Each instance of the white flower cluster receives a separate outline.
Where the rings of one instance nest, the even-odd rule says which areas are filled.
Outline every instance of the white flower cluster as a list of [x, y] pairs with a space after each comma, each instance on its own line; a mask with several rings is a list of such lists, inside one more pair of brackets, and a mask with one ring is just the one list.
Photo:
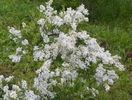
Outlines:
[[[0, 88], [4, 93], [2, 95], [2, 100], [40, 100], [40, 97], [38, 95], [34, 94], [35, 93], [31, 90], [28, 90], [27, 87], [27, 82], [23, 80], [22, 83], [21, 89], [20, 86], [13, 84], [10, 83], [11, 79], [12, 81], [14, 77], [12, 76], [10, 76], [6, 78], [2, 75], [0, 75]], [[25, 87], [26, 84], [26, 89]], [[23, 86], [24, 84], [24, 88]], [[9, 85], [10, 84], [12, 85]]]
[[[97, 82], [97, 85], [100, 85], [101, 83], [105, 83], [104, 85], [105, 85], [105, 90], [108, 91], [110, 89], [110, 86], [109, 85], [113, 85], [114, 82], [114, 79], [118, 79], [119, 78], [118, 75], [115, 72], [114, 70], [107, 70], [103, 68], [103, 64], [99, 64], [98, 67], [96, 68], [96, 74], [95, 74], [95, 77]], [[105, 82], [106, 82], [106, 83]], [[109, 87], [109, 88], [108, 88]]]
[[18, 39], [22, 38], [21, 31], [19, 30], [17, 30], [13, 27], [8, 27], [9, 32], [17, 38], [20, 38]]
[[[28, 40], [26, 39], [23, 40], [22, 37], [21, 31], [20, 30], [16, 30], [16, 29], [12, 27], [8, 27], [9, 31], [11, 35], [10, 37], [14, 39], [12, 40], [16, 43], [20, 43], [24, 46], [29, 44]], [[21, 49], [23, 48], [22, 47], [18, 47], [16, 50], [16, 53], [12, 55], [9, 56], [9, 57], [12, 61], [13, 62], [20, 62], [21, 58], [23, 54], [26, 54], [26, 51]], [[26, 27], [26, 24], [24, 22], [22, 23], [23, 27]], [[21, 53], [21, 54], [20, 55], [20, 53]]]
[[93, 96], [95, 96], [99, 94], [99, 91], [92, 87], [92, 88], [87, 87], [86, 89], [91, 92]]
[[38, 77], [34, 79], [34, 87], [38, 90], [39, 90], [41, 94], [42, 94], [46, 97], [47, 96], [51, 96], [49, 97], [54, 98], [55, 94], [55, 93], [48, 90], [53, 88], [50, 88], [54, 85], [56, 85], [56, 81], [53, 79], [52, 79], [55, 75], [55, 73], [49, 70], [50, 66], [52, 62], [51, 60], [47, 60], [40, 69], [35, 72], [38, 74]]
[[[81, 77], [86, 81], [82, 81], [86, 86], [83, 87], [91, 87], [86, 89], [89, 91], [95, 96], [100, 93], [99, 92], [99, 91], [85, 83], [88, 83], [89, 79], [83, 78], [84, 73], [86, 70], [90, 71], [90, 70], [94, 64], [98, 65], [96, 69], [96, 73], [93, 73], [93, 76], [89, 75], [89, 78], [91, 77], [96, 79], [97, 83], [96, 85], [98, 86], [101, 84], [105, 85], [104, 86], [106, 91], [108, 91], [109, 90], [111, 85], [113, 85], [115, 79], [118, 79], [118, 75], [116, 74], [114, 70], [109, 70], [107, 69], [108, 67], [112, 69], [111, 65], [112, 66], [122, 71], [124, 70], [124, 66], [119, 62], [119, 57], [117, 56], [112, 56], [109, 52], [104, 50], [104, 48], [100, 47], [95, 38], [90, 37], [87, 31], [82, 31], [78, 32], [77, 27], [80, 22], [84, 21], [88, 22], [87, 14], [88, 16], [88, 10], [84, 8], [84, 5], [79, 6], [75, 11], [71, 8], [67, 8], [67, 10], [66, 11], [62, 11], [59, 13], [51, 7], [53, 0], [50, 0], [50, 1], [46, 3], [46, 6], [40, 5], [40, 12], [44, 13], [44, 18], [41, 18], [37, 23], [39, 24], [40, 34], [42, 36], [43, 40], [43, 47], [39, 46], [34, 46], [33, 51], [33, 57], [34, 61], [44, 61], [44, 63], [42, 67], [36, 71], [37, 76], [34, 80], [34, 88], [39, 91], [41, 95], [40, 98], [44, 99], [53, 98], [55, 97], [57, 93], [53, 88], [56, 87], [63, 89], [63, 86], [69, 86], [74, 87], [75, 84], [79, 77]], [[15, 36], [23, 38], [20, 34], [20, 31], [10, 28], [12, 29], [8, 31]], [[21, 57], [21, 54], [20, 56], [16, 55], [11, 55], [10, 58], [14, 62], [19, 62]], [[26, 95], [29, 95], [29, 97], [34, 98], [38, 98], [37, 94], [34, 97], [34, 92], [32, 91], [26, 91]], [[21, 41], [22, 45], [29, 45], [28, 40], [25, 39]], [[22, 85], [23, 89], [27, 89], [27, 85], [25, 81], [22, 81]], [[17, 48], [16, 52], [17, 54], [22, 51], [22, 47], [18, 48]], [[61, 65], [55, 65], [54, 62], [58, 61], [59, 58], [59, 64]], [[66, 27], [67, 31], [62, 32], [64, 27]], [[35, 100], [37, 99], [32, 99], [26, 98], [29, 100]], [[105, 70], [104, 66], [108, 66]]]
[[[89, 18], [85, 17], [85, 15], [89, 15], [88, 10], [84, 8], [84, 5], [83, 4], [76, 9], [78, 10], [75, 10], [71, 8], [67, 8], [67, 11], [61, 12], [60, 11], [59, 15], [57, 15], [57, 11], [52, 8], [51, 5], [53, 1], [54, 0], [50, 0], [50, 4], [49, 1], [46, 6], [46, 7], [42, 5], [40, 5], [40, 12], [42, 12], [46, 17], [50, 23], [56, 26], [60, 26], [66, 24], [71, 26], [72, 28], [72, 29], [76, 30], [77, 26], [78, 23], [84, 21], [88, 21], [88, 19]], [[39, 22], [39, 25], [41, 21], [41, 25], [43, 25], [43, 21], [41, 19]]]

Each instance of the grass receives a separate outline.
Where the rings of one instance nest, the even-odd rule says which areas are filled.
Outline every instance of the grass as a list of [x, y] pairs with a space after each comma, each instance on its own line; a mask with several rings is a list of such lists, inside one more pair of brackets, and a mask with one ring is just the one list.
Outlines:
[[[35, 75], [34, 72], [37, 68], [41, 66], [42, 62], [36, 63], [31, 61], [27, 62], [26, 60], [24, 61], [20, 64], [15, 64], [11, 62], [8, 58], [8, 55], [12, 54], [12, 52], [19, 46], [15, 45], [11, 40], [10, 42], [9, 35], [7, 30], [7, 26], [13, 26], [19, 28], [21, 28], [21, 22], [25, 22], [30, 24], [27, 24], [36, 27], [34, 26], [36, 25], [31, 22], [35, 22], [42, 16], [38, 16], [39, 14], [39, 10], [38, 12], [37, 7], [41, 4], [43, 4], [42, 0], [0, 0], [0, 56], [1, 54], [0, 61], [0, 74], [2, 74], [6, 76], [11, 75], [12, 75], [16, 76], [16, 80], [20, 80], [23, 79], [28, 80], [29, 84], [32, 84], [32, 80], [29, 80]], [[121, 77], [120, 78], [113, 86], [109, 92], [107, 94], [105, 91], [101, 91], [99, 95], [94, 99], [97, 100], [131, 100], [132, 96], [132, 59], [125, 60], [126, 54], [126, 52], [131, 51], [132, 51], [132, 30], [131, 32], [132, 27], [131, 24], [127, 24], [128, 21], [124, 21], [122, 26], [126, 26], [124, 28], [119, 26], [118, 22], [120, 21], [116, 21], [114, 25], [112, 24], [108, 25], [104, 24], [101, 22], [89, 23], [81, 24], [78, 29], [83, 29], [88, 31], [91, 36], [96, 38], [100, 45], [111, 52], [113, 55], [117, 54], [121, 56], [122, 58], [121, 62], [125, 65], [126, 70], [123, 74], [119, 73]], [[32, 29], [31, 33], [28, 35], [36, 33], [36, 30]], [[84, 25], [83, 27], [81, 26]]]

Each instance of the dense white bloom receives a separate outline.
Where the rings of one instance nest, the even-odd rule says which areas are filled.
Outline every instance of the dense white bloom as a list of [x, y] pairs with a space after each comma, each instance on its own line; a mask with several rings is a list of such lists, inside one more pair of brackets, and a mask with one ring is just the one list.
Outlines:
[[72, 71], [64, 70], [62, 73], [62, 80], [61, 78], [62, 82], [60, 83], [62, 83], [68, 80], [68, 81], [71, 80], [75, 80], [77, 78], [78, 74], [76, 71]]
[[[46, 96], [48, 96], [52, 98], [54, 98], [55, 94], [55, 93], [50, 91], [49, 89], [54, 85], [55, 85], [56, 82], [52, 79], [54, 77], [55, 73], [50, 71], [49, 69], [52, 62], [52, 60], [47, 60], [40, 69], [35, 72], [38, 74], [38, 77], [34, 79], [34, 86], [38, 91], [39, 89], [40, 93]], [[50, 83], [48, 82], [49, 78], [51, 82]], [[40, 81], [41, 80], [43, 81]]]
[[73, 50], [75, 46], [76, 41], [74, 37], [71, 37], [63, 33], [61, 33], [58, 38], [58, 42], [57, 40], [58, 44], [59, 45], [63, 48], [70, 50]]
[[52, 23], [55, 25], [59, 26], [63, 25], [63, 21], [59, 16], [55, 16], [53, 19]]
[[64, 17], [64, 23], [71, 23], [72, 22], [72, 18], [71, 18], [70, 14], [66, 14]]
[[[114, 81], [114, 79], [118, 79], [119, 78], [117, 74], [116, 75], [114, 70], [108, 70], [104, 69], [102, 64], [97, 65], [100, 67], [97, 67], [95, 77], [98, 85], [104, 82], [108, 81], [109, 86], [110, 85], [113, 85]], [[106, 84], [105, 87], [107, 87], [106, 90], [109, 90], [109, 88]]]
[[34, 61], [40, 60], [40, 61], [44, 60], [42, 59], [45, 58], [45, 54], [43, 50], [35, 50], [33, 54]]

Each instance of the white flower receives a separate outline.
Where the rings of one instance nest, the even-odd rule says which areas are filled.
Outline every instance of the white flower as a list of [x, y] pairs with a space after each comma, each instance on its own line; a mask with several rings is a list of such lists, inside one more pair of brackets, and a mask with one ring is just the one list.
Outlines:
[[24, 80], [21, 81], [22, 87], [23, 89], [27, 89], [27, 82]]
[[64, 22], [67, 23], [71, 23], [72, 22], [72, 18], [71, 18], [70, 14], [66, 14], [64, 17]]
[[26, 23], [22, 22], [22, 27], [25, 28], [26, 27]]
[[41, 18], [41, 19], [37, 21], [37, 25], [38, 24], [42, 26], [44, 25], [45, 21], [45, 19]]
[[40, 12], [43, 12], [45, 9], [46, 8], [42, 5], [40, 5]]
[[97, 96], [95, 95], [99, 94], [98, 90], [94, 89], [96, 88], [91, 88], [91, 89], [93, 96]]
[[10, 82], [12, 79], [13, 81], [14, 76], [10, 76], [7, 78], [5, 78], [5, 81]]
[[21, 55], [19, 55], [13, 54], [15, 55], [10, 55], [9, 58], [12, 59], [12, 62], [20, 62], [21, 58]]
[[86, 90], [91, 92], [93, 96], [97, 96], [95, 95], [99, 94], [99, 91], [92, 87], [92, 88], [87, 87]]
[[17, 96], [16, 91], [10, 91], [10, 97], [13, 99], [17, 99]]
[[55, 16], [53, 19], [52, 23], [55, 25], [59, 26], [63, 25], [63, 21], [62, 18], [58, 17], [60, 16]]
[[84, 4], [81, 4], [78, 8], [78, 9], [81, 13], [85, 8], [84, 9]]
[[[41, 62], [45, 57], [46, 55], [43, 50], [35, 50], [33, 54], [34, 61], [40, 60]], [[48, 56], [47, 58], [49, 58]], [[35, 49], [35, 48], [34, 47], [34, 49]]]
[[86, 31], [81, 31], [83, 32], [78, 32], [77, 34], [78, 38], [83, 39], [88, 39], [89, 37], [89, 36]]
[[[52, 99], [55, 95], [55, 93], [49, 90], [50, 88], [51, 87], [56, 84], [56, 81], [52, 79], [55, 75], [55, 73], [49, 70], [50, 66], [51, 66], [52, 60], [47, 60], [40, 69], [35, 72], [38, 74], [38, 77], [34, 79], [34, 87], [39, 91], [40, 91], [41, 94], [47, 96], [51, 97]], [[47, 81], [50, 80], [50, 83]], [[42, 80], [44, 81], [39, 81]]]
[[58, 41], [57, 41], [59, 45], [63, 48], [70, 50], [73, 50], [75, 46], [75, 44], [76, 42], [74, 37], [71, 37], [63, 33], [61, 33], [58, 38]]
[[18, 43], [18, 38], [13, 38], [13, 41], [16, 43]]
[[22, 90], [18, 87], [20, 86], [14, 85], [13, 84], [12, 89], [16, 91], [20, 91]]
[[25, 97], [23, 97], [27, 100], [40, 100], [40, 96], [35, 94], [34, 93], [34, 92], [30, 90], [31, 91], [26, 91], [25, 93]]
[[43, 41], [46, 43], [50, 42], [49, 41], [48, 35], [44, 34], [43, 35]]
[[107, 93], [110, 89], [110, 86], [107, 84], [105, 84], [105, 90]]
[[0, 75], [0, 84], [4, 78], [4, 76], [2, 75]]
[[33, 51], [34, 49], [34, 51], [39, 49], [39, 47], [38, 46], [34, 46]]
[[62, 73], [62, 79], [64, 83], [66, 80], [75, 80], [77, 78], [78, 74], [76, 71], [72, 71], [64, 70]]
[[6, 92], [8, 92], [9, 87], [7, 85], [3, 87], [3, 91]]
[[76, 23], [72, 23], [71, 26], [73, 30], [76, 30], [77, 26]]
[[16, 29], [12, 27], [8, 27], [9, 31], [12, 35], [17, 36], [19, 38], [23, 37], [21, 35], [21, 31], [20, 30], [16, 30]]
[[112, 79], [108, 79], [108, 83], [109, 85], [113, 85], [114, 81]]
[[28, 45], [29, 43], [27, 39], [25, 39], [22, 41], [22, 45]]
[[18, 47], [16, 50], [16, 53], [18, 53], [22, 51], [22, 47]]

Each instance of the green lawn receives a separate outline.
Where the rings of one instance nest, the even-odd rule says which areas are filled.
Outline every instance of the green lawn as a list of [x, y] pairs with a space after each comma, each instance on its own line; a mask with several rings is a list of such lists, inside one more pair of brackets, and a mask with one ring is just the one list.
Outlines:
[[[9, 34], [7, 28], [9, 26], [13, 26], [19, 29], [21, 28], [21, 23], [24, 22], [28, 24], [26, 25], [31, 25], [31, 29], [30, 31], [28, 30], [30, 33], [28, 36], [30, 41], [30, 35], [31, 34], [33, 34], [37, 32], [35, 29], [35, 24], [32, 22], [36, 22], [41, 16], [37, 7], [41, 4], [44, 4], [43, 0], [0, 0], [0, 74], [2, 74], [6, 76], [11, 75], [12, 75], [16, 76], [16, 80], [20, 80], [23, 79], [28, 80], [29, 84], [32, 84], [32, 80], [30, 80], [30, 79], [35, 76], [34, 71], [41, 66], [42, 62], [37, 63], [30, 60], [28, 59], [32, 58], [28, 55], [26, 56], [26, 60], [20, 63], [15, 64], [11, 62], [8, 58], [9, 55], [13, 53], [13, 52], [18, 46], [13, 43], [9, 38]], [[124, 60], [126, 59], [126, 52], [131, 51], [132, 51], [132, 25], [130, 24], [124, 23], [125, 28], [119, 26], [119, 24], [115, 22], [114, 28], [112, 25], [100, 24], [100, 22], [96, 22], [94, 23], [88, 23], [82, 24], [86, 27], [80, 27], [83, 25], [80, 25], [79, 29], [83, 29], [88, 31], [92, 37], [95, 37], [100, 44], [101, 46], [110, 51], [113, 55], [117, 54], [122, 57], [122, 58], [121, 62], [125, 65], [126, 71], [122, 73], [118, 73], [120, 74], [120, 78], [115, 83], [109, 92], [107, 94], [105, 91], [101, 91], [99, 95], [94, 99], [97, 100], [132, 100], [132, 60], [130, 57], [128, 60]]]

